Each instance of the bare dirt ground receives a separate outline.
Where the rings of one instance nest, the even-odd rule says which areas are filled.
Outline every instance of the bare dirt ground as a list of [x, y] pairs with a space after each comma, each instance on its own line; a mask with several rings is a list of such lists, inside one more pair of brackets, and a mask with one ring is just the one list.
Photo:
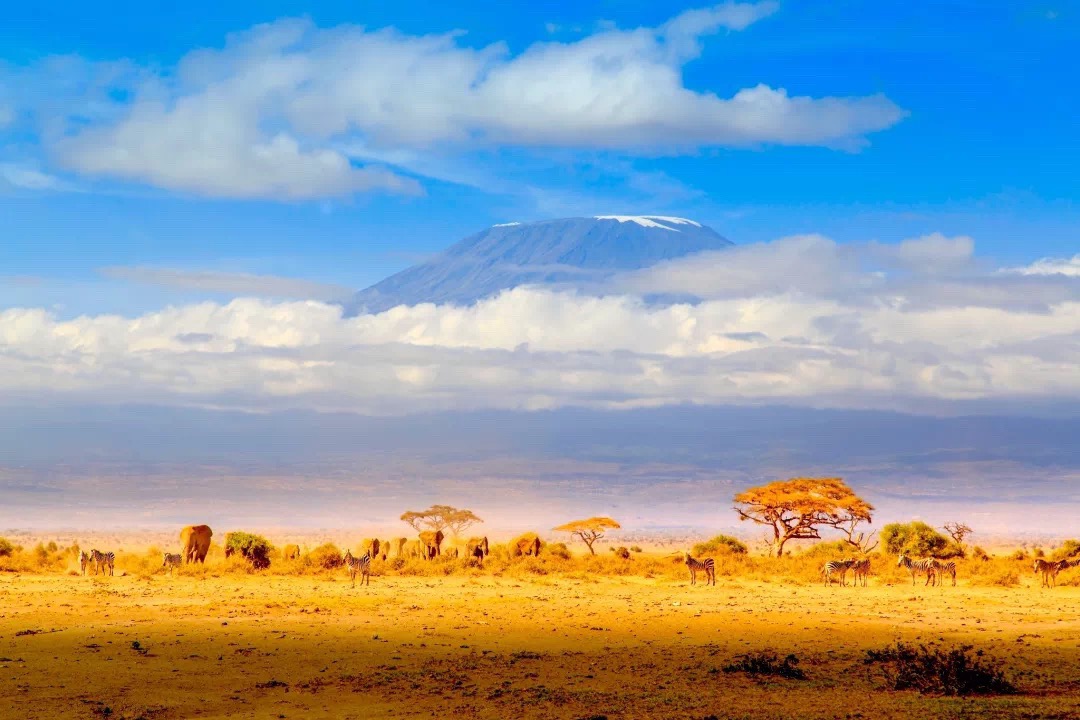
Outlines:
[[[149, 719], [222, 718], [759, 718], [1080, 718], [1080, 587], [1020, 588], [873, 586], [863, 589], [726, 580], [713, 587], [633, 577], [507, 579], [492, 577], [375, 577], [370, 588], [352, 588], [340, 578], [239, 575], [216, 577], [165, 576], [102, 578], [0, 573], [0, 717]], [[886, 690], [880, 677], [861, 663], [866, 651], [899, 640], [971, 644], [1002, 662], [1022, 691], [1020, 695], [974, 699], [936, 697]], [[759, 679], [720, 670], [738, 654], [765, 648], [798, 655], [807, 680]]]

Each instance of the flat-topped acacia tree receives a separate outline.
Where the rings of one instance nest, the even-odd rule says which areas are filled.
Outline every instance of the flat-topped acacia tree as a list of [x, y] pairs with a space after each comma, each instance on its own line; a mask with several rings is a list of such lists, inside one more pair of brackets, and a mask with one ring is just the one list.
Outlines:
[[734, 497], [735, 509], [741, 519], [772, 527], [773, 534], [772, 546], [778, 557], [782, 556], [785, 543], [793, 539], [820, 539], [820, 528], [824, 526], [841, 529], [855, 521], [871, 522], [873, 507], [858, 496], [839, 478], [792, 478], [745, 490]]
[[407, 511], [399, 518], [419, 532], [424, 530], [437, 531], [448, 529], [456, 536], [465, 529], [472, 525], [482, 522], [482, 519], [475, 515], [470, 509], [460, 509], [446, 505], [434, 505], [423, 511]]
[[604, 537], [604, 531], [611, 529], [618, 529], [622, 526], [611, 517], [594, 517], [586, 519], [573, 521], [557, 527], [552, 530], [559, 532], [567, 532], [583, 541], [588, 547], [592, 555], [596, 554], [593, 546], [596, 541]]

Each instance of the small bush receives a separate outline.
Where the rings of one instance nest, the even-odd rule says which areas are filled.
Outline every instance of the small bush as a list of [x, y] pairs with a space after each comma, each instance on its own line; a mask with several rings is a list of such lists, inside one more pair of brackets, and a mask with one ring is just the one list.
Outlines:
[[1025, 550], [1021, 549], [1017, 549], [1010, 557], [1014, 560], [1019, 561], [1023, 561], [1028, 559], [1028, 556]]
[[913, 557], [924, 557], [928, 556], [945, 557], [950, 545], [955, 546], [949, 539], [927, 524], [920, 521], [914, 521], [906, 524], [894, 523], [883, 526], [880, 537], [888, 553], [895, 556], [901, 553], [905, 553]]
[[5, 538], [0, 538], [0, 557], [9, 557], [13, 555], [17, 547]]
[[985, 660], [981, 650], [973, 652], [971, 646], [962, 646], [950, 649], [942, 649], [924, 646], [915, 647], [899, 642], [895, 645], [878, 651], [868, 650], [864, 663], [868, 665], [879, 665], [889, 686], [895, 690], [913, 689], [925, 694], [936, 694], [954, 696], [1003, 694], [1016, 693], [1016, 688], [1006, 677], [1002, 670]]
[[565, 542], [558, 542], [556, 543], [551, 543], [544, 547], [542, 552], [546, 556], [551, 556], [565, 560], [571, 560], [572, 554]]
[[731, 673], [740, 672], [756, 676], [760, 675], [777, 676], [792, 679], [805, 679], [805, 673], [798, 667], [799, 659], [793, 654], [789, 654], [782, 659], [774, 652], [766, 650], [738, 656], [735, 661], [723, 667], [724, 673]]
[[270, 566], [270, 554], [274, 548], [265, 537], [245, 532], [230, 532], [226, 537], [226, 555], [238, 554], [244, 558], [256, 569], [263, 569]]
[[634, 553], [641, 553], [644, 551], [643, 550], [640, 546], [634, 545], [630, 547], [630, 551]]
[[[343, 557], [341, 552], [337, 546], [331, 543], [326, 543], [315, 548], [303, 558], [306, 565], [320, 569], [329, 570], [339, 567], [343, 561]], [[400, 557], [395, 560], [401, 560]]]
[[1080, 554], [1080, 541], [1071, 539], [1063, 542], [1062, 545], [1055, 550], [1052, 555], [1053, 560], [1072, 559]]
[[694, 556], [706, 555], [714, 553], [721, 553], [741, 555], [746, 555], [748, 551], [747, 545], [736, 539], [725, 535], [717, 535], [711, 539], [693, 546], [692, 551]]
[[990, 560], [990, 556], [983, 548], [979, 546], [975, 546], [972, 551], [972, 555], [971, 555], [973, 559], [985, 562]]

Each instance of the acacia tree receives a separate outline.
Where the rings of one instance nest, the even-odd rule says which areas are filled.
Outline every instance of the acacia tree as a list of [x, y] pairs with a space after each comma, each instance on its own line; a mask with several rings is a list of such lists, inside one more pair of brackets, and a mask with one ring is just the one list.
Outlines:
[[611, 529], [618, 529], [622, 526], [611, 517], [593, 517], [588, 519], [573, 521], [557, 527], [553, 531], [567, 532], [583, 541], [588, 547], [592, 555], [596, 554], [593, 546], [596, 541], [604, 537], [604, 531]]
[[963, 523], [952, 521], [944, 524], [943, 528], [950, 536], [961, 550], [967, 550], [964, 542], [965, 538], [974, 532], [970, 527]]
[[864, 531], [858, 530], [858, 526], [864, 521], [860, 518], [856, 517], [852, 517], [848, 521], [835, 525], [837, 529], [845, 535], [844, 540], [864, 554], [868, 554], [872, 551], [879, 545], [879, 540], [876, 538], [877, 532], [872, 532], [868, 534]]
[[423, 511], [407, 511], [399, 518], [408, 524], [418, 532], [429, 530], [437, 532], [448, 528], [456, 536], [465, 529], [475, 524], [482, 522], [482, 519], [475, 515], [471, 510], [455, 508], [447, 505], [434, 505]]
[[870, 523], [873, 507], [859, 497], [839, 478], [794, 478], [749, 489], [735, 496], [735, 509], [741, 519], [772, 527], [772, 546], [778, 557], [782, 556], [785, 543], [793, 539], [821, 539], [820, 527], [825, 526], [842, 529], [854, 520]]

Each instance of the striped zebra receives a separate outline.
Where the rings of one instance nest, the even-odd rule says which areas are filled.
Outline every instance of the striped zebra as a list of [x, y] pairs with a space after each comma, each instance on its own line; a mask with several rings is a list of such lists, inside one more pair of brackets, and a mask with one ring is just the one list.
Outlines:
[[696, 584], [696, 576], [698, 571], [704, 571], [706, 578], [706, 584], [716, 585], [715, 574], [715, 564], [713, 558], [705, 558], [701, 561], [694, 558], [688, 553], [686, 553], [685, 562], [690, 572], [691, 578], [691, 585]]
[[82, 575], [85, 576], [87, 573], [87, 569], [90, 564], [91, 560], [90, 553], [82, 549], [79, 553], [79, 563]]
[[950, 575], [952, 580], [952, 586], [956, 587], [956, 562], [949, 560], [940, 560], [935, 558], [932, 560], [934, 567], [934, 572], [939, 586], [943, 585], [943, 580], [946, 575]]
[[1064, 570], [1075, 566], [1080, 565], [1080, 559], [1076, 560], [1072, 560], [1066, 559], [1058, 561], [1051, 561], [1041, 558], [1034, 560], [1034, 573], [1041, 575], [1041, 587], [1051, 588], [1056, 586], [1056, 578], [1059, 573]]
[[825, 563], [822, 570], [822, 575], [826, 586], [831, 585], [833, 581], [834, 576], [838, 576], [841, 586], [846, 586], [846, 574], [849, 568], [853, 565], [855, 561], [850, 559], [832, 560]]
[[927, 577], [926, 586], [936, 582], [935, 569], [935, 561], [931, 559], [913, 560], [903, 553], [901, 553], [898, 560], [898, 567], [902, 566], [908, 569], [912, 576], [912, 584], [915, 585], [916, 576], [920, 573], [925, 573]]
[[164, 552], [163, 555], [163, 568], [167, 568], [170, 574], [172, 574], [173, 570], [181, 566], [183, 559], [181, 554]]
[[89, 562], [94, 568], [94, 574], [97, 575], [99, 571], [103, 574], [107, 566], [110, 576], [114, 575], [115, 554], [110, 551], [106, 552], [102, 552], [96, 549], [92, 549], [90, 555]]
[[867, 586], [867, 578], [870, 573], [871, 567], [871, 562], [869, 558], [852, 559], [851, 570], [853, 573], [853, 585], [858, 586], [861, 578], [863, 588]]
[[370, 571], [371, 557], [369, 552], [358, 558], [352, 555], [348, 549], [343, 559], [344, 564], [350, 575], [352, 582], [352, 587], [355, 587], [355, 579], [358, 572], [361, 576], [361, 585], [365, 584], [370, 585]]

